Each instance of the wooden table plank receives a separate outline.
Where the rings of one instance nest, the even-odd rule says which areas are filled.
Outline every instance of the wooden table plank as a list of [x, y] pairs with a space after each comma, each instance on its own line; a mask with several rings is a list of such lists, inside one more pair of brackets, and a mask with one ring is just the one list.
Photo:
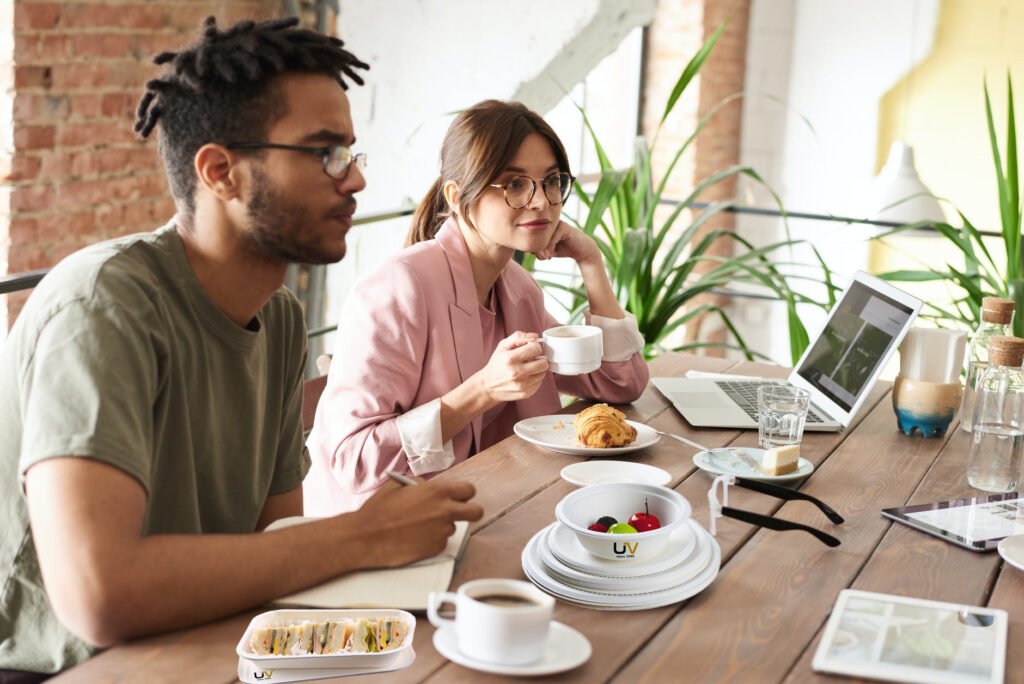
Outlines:
[[179, 682], [237, 682], [237, 657], [233, 657], [235, 647], [252, 617], [261, 611], [252, 611], [197, 627], [134, 641], [104, 652], [89, 660], [49, 680], [55, 684], [94, 683]]
[[1024, 682], [1024, 652], [1021, 648], [1024, 632], [1024, 572], [1008, 564], [1003, 562], [993, 592], [987, 605], [993, 608], [999, 608], [1009, 612], [1009, 632], [1006, 667], [1006, 682], [1010, 684], [1019, 684]]
[[[573, 488], [557, 479], [549, 487], [475, 533], [452, 584], [453, 589], [471, 579], [494, 576], [524, 578], [518, 554], [533, 534], [554, 520], [554, 505]], [[622, 639], [622, 634], [630, 635], [619, 648], [602, 649], [602, 657], [593, 657], [583, 668], [557, 676], [558, 681], [599, 681], [609, 678], [624, 665], [632, 652], [642, 647], [680, 607], [674, 606], [652, 611], [625, 613], [602, 613], [595, 619], [596, 612], [559, 602], [555, 618], [586, 633], [598, 651], [598, 644]], [[694, 450], [669, 440], [663, 440], [632, 459], [664, 468], [673, 476], [673, 486], [682, 481], [693, 492], [683, 494], [696, 503], [695, 518], [707, 525], [706, 492], [710, 482], [704, 473], [697, 473], [691, 461]], [[428, 653], [419, 648], [417, 662], [403, 673], [403, 681], [416, 681], [420, 676], [447, 681], [486, 681], [489, 676], [446, 662], [430, 647]], [[753, 439], [752, 444], [756, 444], [756, 433], [733, 430], [697, 430], [690, 428], [676, 412], [661, 410], [650, 424], [701, 440], [709, 446], [722, 446], [733, 442], [740, 436]], [[724, 553], [731, 554], [754, 533], [754, 528], [727, 520], [719, 537]], [[743, 507], [768, 513], [780, 506], [781, 501], [736, 489], [733, 502]], [[834, 445], [845, 439], [845, 433], [832, 434], [818, 433], [811, 440], [819, 442], [809, 455], [817, 460], [827, 457]], [[489, 459], [512, 466], [507, 452], [517, 450], [521, 442], [514, 438], [492, 448]], [[478, 465], [471, 459], [452, 473], [475, 479], [476, 474], [466, 475]], [[417, 627], [418, 635], [432, 634], [433, 628], [421, 618]], [[876, 388], [870, 403], [875, 404], [886, 395], [887, 387]], [[785, 370], [761, 367], [760, 371], [784, 376]], [[522, 460], [515, 467], [538, 467], [535, 462]], [[671, 374], [655, 366], [654, 373]], [[542, 450], [542, 457], [550, 458], [551, 454]], [[680, 459], [680, 447], [686, 452]]]
[[[602, 681], [611, 677], [627, 663], [631, 653], [641, 649], [679, 609], [679, 605], [656, 610], [627, 613], [603, 613], [559, 603], [557, 619], [582, 631], [591, 640], [595, 654], [585, 666], [557, 677], [558, 681]], [[521, 550], [534, 533], [554, 520], [553, 508], [561, 498], [573, 489], [558, 482], [553, 487], [474, 537], [473, 543], [482, 545], [489, 563], [487, 570], [481, 571], [474, 556], [467, 556], [465, 566], [473, 569], [471, 574], [458, 573], [454, 584], [485, 576], [506, 576], [523, 577], [518, 554], [510, 559], [508, 547]], [[665, 468], [673, 475], [673, 487], [683, 478], [676, 488], [694, 504], [694, 517], [707, 527], [706, 493], [711, 479], [692, 465], [694, 449], [670, 440], [661, 440], [658, 444], [642, 453], [636, 460]], [[650, 424], [698, 439], [710, 446], [720, 446], [735, 442], [739, 435], [756, 445], [756, 433], [732, 430], [697, 430], [688, 427], [676, 412], [669, 411], [658, 415]], [[726, 559], [755, 532], [753, 527], [727, 519], [721, 527], [719, 541]], [[782, 505], [782, 501], [737, 488], [731, 495], [733, 505], [769, 514]], [[815, 444], [809, 451], [811, 458], [821, 462], [846, 436], [842, 433], [820, 433], [813, 436]], [[477, 681], [483, 675], [455, 665], [448, 665], [435, 673], [433, 679], [448, 681]], [[879, 401], [888, 391], [883, 385], [872, 398], [872, 403]]]
[[[453, 590], [467, 580], [491, 576], [524, 578], [519, 562], [519, 554], [532, 532], [510, 554], [503, 543], [499, 552], [487, 546], [495, 533], [480, 534], [497, 521], [512, 515], [520, 508], [535, 508], [537, 498], [543, 497], [552, 487], [563, 485], [559, 471], [566, 465], [588, 459], [582, 457], [556, 453], [525, 442], [513, 436], [490, 448], [485, 458], [471, 458], [440, 475], [471, 481], [477, 488], [477, 500], [485, 509], [485, 517], [470, 527], [473, 535], [451, 586]], [[424, 616], [418, 616], [416, 642], [417, 660], [410, 668], [388, 675], [398, 681], [421, 681], [448, 663], [429, 643], [434, 630]], [[680, 375], [691, 368], [712, 372], [724, 372], [734, 365], [733, 361], [712, 357], [694, 357], [672, 354], [656, 358], [650, 365], [652, 375]], [[645, 422], [669, 409], [671, 405], [655, 387], [649, 386], [637, 401], [622, 408], [630, 419]], [[664, 440], [631, 459], [665, 468], [678, 480], [692, 471], [692, 465], [679, 467], [678, 455], [666, 448]], [[495, 556], [511, 563], [504, 574], [481, 572]], [[550, 508], [550, 520], [534, 528], [534, 532], [553, 520], [553, 504]], [[579, 407], [566, 407], [564, 413], [575, 414]], [[364, 677], [356, 677], [343, 680], [354, 684]], [[466, 574], [464, 568], [473, 568], [472, 574]]]
[[780, 681], [816, 634], [839, 589], [848, 586], [889, 526], [878, 515], [879, 504], [907, 500], [934, 460], [941, 442], [908, 438], [896, 431], [891, 406], [880, 402], [813, 474], [803, 489], [830, 504], [847, 518], [846, 525], [827, 527], [817, 509], [802, 502], [788, 502], [779, 509], [778, 516], [827, 529], [842, 540], [843, 546], [831, 550], [806, 533], [760, 531], [732, 557], [712, 586], [675, 616], [617, 677], [616, 681], [631, 682], [646, 678], [653, 682], [684, 670], [693, 681]]
[[[982, 603], [991, 589], [990, 605], [1011, 610], [1011, 643], [1007, 680], [1024, 682], [1024, 673], [1015, 675], [1014, 632], [1023, 633], [1024, 613], [1024, 573], [1002, 565], [996, 556], [972, 554], [882, 518], [877, 511], [885, 506], [953, 497], [966, 490], [963, 474], [966, 438], [957, 432], [948, 441], [906, 437], [897, 433], [886, 383], [878, 383], [854, 424], [841, 433], [805, 433], [801, 451], [817, 468], [800, 488], [825, 500], [847, 517], [847, 524], [833, 527], [816, 508], [803, 502], [786, 502], [737, 488], [729, 494], [733, 506], [802, 522], [830, 531], [844, 541], [839, 549], [829, 549], [801, 532], [770, 532], [729, 519], [718, 520], [724, 567], [713, 586], [687, 603], [641, 612], [601, 612], [558, 603], [555, 618], [587, 634], [595, 653], [582, 668], [547, 679], [574, 682], [608, 681], [807, 681], [814, 677], [808, 662], [838, 590], [847, 586], [920, 595], [920, 586], [946, 600], [977, 595], [971, 602]], [[532, 446], [513, 437], [441, 475], [475, 482], [484, 511], [451, 586], [481, 577], [523, 577], [519, 555], [530, 537], [554, 519], [554, 506], [573, 489], [558, 476], [563, 466], [583, 459]], [[113, 649], [62, 675], [56, 681], [234, 681], [236, 661], [232, 650], [253, 612], [197, 628], [151, 638]], [[694, 449], [665, 438], [650, 448], [630, 455], [630, 459], [668, 470], [672, 486], [694, 504], [694, 518], [707, 526], [706, 493], [712, 478], [692, 465]], [[654, 387], [625, 409], [630, 418], [711, 446], [756, 445], [756, 431], [692, 429]], [[433, 627], [420, 615], [415, 640], [417, 660], [410, 668], [386, 676], [389, 682], [502, 680], [449, 663], [432, 646]], [[787, 370], [760, 364], [668, 353], [651, 363], [652, 376], [680, 376], [688, 369], [784, 377]]]
[[[801, 456], [810, 461], [818, 468], [853, 432], [870, 411], [865, 411], [857, 416], [847, 430], [837, 433], [806, 433], [801, 443]], [[757, 446], [757, 433], [753, 431], [702, 430], [676, 427], [672, 430], [698, 440], [706, 446]], [[677, 490], [694, 505], [696, 519], [707, 528], [709, 523], [706, 495], [712, 481], [711, 475], [698, 470], [694, 467], [687, 479]], [[751, 538], [758, 528], [731, 519], [724, 518], [717, 520], [719, 541], [722, 546], [723, 566], [741, 544]], [[767, 515], [775, 515], [785, 501], [735, 487], [730, 493], [730, 503], [734, 507]], [[889, 383], [880, 383], [865, 402], [866, 408], [876, 406], [888, 395]], [[687, 462], [692, 463], [692, 456], [697, 450], [678, 443], [669, 443], [670, 447], [680, 451]], [[657, 427], [660, 420], [686, 423], [675, 411], [657, 418], [651, 424]], [[830, 522], [814, 508], [818, 518], [813, 524], [820, 526], [831, 526]], [[812, 473], [809, 478], [799, 485], [804, 491], [817, 473]]]
[[[573, 606], [560, 601], [556, 603], [555, 619], [571, 626], [587, 635], [593, 647], [591, 659], [579, 669], [557, 676], [558, 681], [592, 682], [604, 680], [619, 667], [629, 651], [640, 647], [657, 624], [669, 618], [678, 606], [639, 612], [599, 612]], [[536, 532], [555, 520], [554, 511], [555, 505], [575, 487], [561, 481], [541, 494], [527, 507], [522, 507], [480, 532], [475, 538], [457, 574], [454, 585], [481, 577], [509, 577], [525, 579], [520, 562], [520, 554], [527, 542]], [[462, 682], [488, 681], [489, 677], [454, 664], [448, 664], [427, 681]], [[616, 648], [604, 648], [608, 643], [616, 643]]]
[[[851, 588], [970, 605], [984, 605], [992, 589], [1000, 561], [998, 554], [973, 552], [901, 524], [888, 522], [889, 528], [879, 545], [853, 583]], [[881, 507], [926, 503], [956, 498], [966, 498], [980, 494], [967, 485], [965, 475], [970, 436], [953, 425], [954, 431], [943, 440], [943, 449], [919, 486], [908, 501], [892, 501]], [[787, 679], [791, 682], [817, 681], [821, 682], [834, 681], [831, 677], [812, 674], [810, 665], [821, 638], [822, 627]]]

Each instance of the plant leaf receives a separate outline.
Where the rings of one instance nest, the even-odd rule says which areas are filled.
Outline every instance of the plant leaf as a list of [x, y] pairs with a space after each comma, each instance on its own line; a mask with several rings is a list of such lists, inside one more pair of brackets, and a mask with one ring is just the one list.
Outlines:
[[711, 53], [727, 25], [727, 21], [721, 24], [691, 59], [684, 69], [673, 88], [658, 125], [659, 132], [667, 117], [669, 116], [688, 85], [697, 74]]

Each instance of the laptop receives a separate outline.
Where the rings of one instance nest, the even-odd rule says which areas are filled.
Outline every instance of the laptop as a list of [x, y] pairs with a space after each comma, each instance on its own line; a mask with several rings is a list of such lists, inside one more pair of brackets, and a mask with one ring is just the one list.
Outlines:
[[[812, 341], [785, 382], [810, 391], [811, 405], [805, 425], [805, 431], [838, 432], [848, 425], [863, 403], [884, 367], [912, 325], [922, 306], [922, 301], [873, 276], [858, 270], [831, 311], [821, 331]], [[691, 425], [698, 427], [741, 428], [757, 428], [757, 387], [773, 381], [658, 377], [651, 380]]]

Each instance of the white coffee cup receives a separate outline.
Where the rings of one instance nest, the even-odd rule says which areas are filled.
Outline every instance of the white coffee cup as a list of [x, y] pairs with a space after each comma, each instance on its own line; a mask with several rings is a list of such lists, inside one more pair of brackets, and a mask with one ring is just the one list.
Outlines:
[[[430, 592], [428, 599], [428, 619], [437, 628], [454, 626], [456, 642], [461, 653], [472, 659], [499, 665], [525, 665], [539, 661], [543, 657], [555, 600], [528, 582], [505, 579], [481, 579], [464, 583], [457, 592]], [[455, 620], [441, 617], [437, 611], [443, 603], [455, 604]]]
[[562, 375], [577, 375], [591, 372], [600, 367], [603, 354], [603, 331], [599, 327], [586, 325], [568, 325], [550, 328], [544, 331], [542, 341], [552, 372]]

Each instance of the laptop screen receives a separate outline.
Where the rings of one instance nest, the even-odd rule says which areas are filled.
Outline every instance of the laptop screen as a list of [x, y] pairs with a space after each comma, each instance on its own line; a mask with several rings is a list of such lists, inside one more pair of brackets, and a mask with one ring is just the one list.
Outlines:
[[854, 281], [837, 304], [823, 331], [797, 371], [800, 376], [827, 396], [846, 411], [850, 411], [903, 330], [914, 315], [912, 308], [872, 289], [860, 281]]

